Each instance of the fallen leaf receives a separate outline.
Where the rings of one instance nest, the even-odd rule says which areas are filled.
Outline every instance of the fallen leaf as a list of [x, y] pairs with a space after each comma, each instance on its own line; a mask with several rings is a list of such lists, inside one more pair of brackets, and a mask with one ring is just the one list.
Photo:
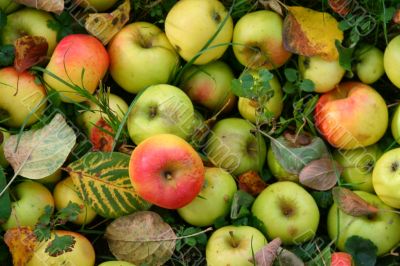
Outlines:
[[117, 9], [110, 13], [97, 13], [89, 14], [85, 22], [85, 27], [87, 31], [98, 38], [105, 45], [109, 43], [115, 34], [117, 34], [129, 20], [129, 16], [131, 8], [130, 1], [126, 0]]
[[334, 161], [329, 158], [322, 158], [317, 160], [312, 161], [309, 163], [300, 171], [299, 178], [300, 183], [305, 186], [313, 189], [321, 191], [325, 191], [330, 189], [334, 187], [337, 182], [338, 176], [344, 170], [338, 163]]
[[46, 11], [55, 13], [59, 15], [61, 14], [64, 9], [64, 0], [14, 0], [14, 2], [22, 4], [27, 6]]
[[400, 9], [397, 9], [393, 17], [393, 22], [396, 24], [400, 24]]
[[47, 57], [48, 45], [47, 41], [44, 37], [38, 36], [32, 36], [28, 35], [19, 38], [14, 42], [15, 49], [15, 53], [14, 66], [19, 73], [23, 72], [31, 67], [44, 61]]
[[351, 5], [350, 7], [351, 1], [347, 0], [328, 0], [328, 3], [332, 10], [336, 13], [342, 16], [345, 16], [351, 12]]
[[274, 11], [282, 16], [283, 16], [283, 10], [282, 6], [279, 1], [275, 0], [259, 0], [260, 4], [264, 6], [265, 9], [273, 10]]
[[92, 144], [92, 150], [95, 151], [111, 152], [113, 148], [114, 138], [110, 133], [114, 132], [113, 131], [111, 127], [105, 120], [101, 118], [95, 125], [92, 129], [89, 138]]
[[111, 223], [106, 229], [105, 235], [111, 252], [118, 260], [123, 260], [138, 265], [162, 265], [171, 258], [175, 248], [176, 235], [170, 226], [162, 220], [162, 219], [157, 213], [148, 211], [143, 211], [118, 218]]
[[280, 238], [275, 238], [270, 242], [262, 248], [262, 249], [255, 253], [254, 257], [254, 261], [252, 257], [249, 261], [254, 264], [255, 260], [255, 265], [260, 266], [272, 266], [275, 260], [278, 255], [278, 251], [282, 243], [282, 242]]
[[50, 123], [42, 128], [37, 130], [24, 131], [21, 135], [11, 135], [4, 145], [4, 152], [7, 160], [13, 168], [15, 173], [21, 176], [31, 179], [39, 179], [51, 175], [62, 166], [74, 146], [76, 142], [76, 136], [73, 129], [67, 124], [62, 114], [56, 114]]
[[303, 266], [305, 265], [303, 261], [296, 255], [292, 252], [286, 249], [279, 247], [278, 251], [278, 255], [276, 259], [277, 262], [276, 265], [283, 266]]
[[252, 195], [252, 196], [256, 196], [262, 192], [267, 186], [267, 185], [262, 179], [258, 173], [259, 172], [253, 171], [249, 171], [244, 173], [239, 176], [239, 188], [244, 191]]
[[32, 258], [37, 242], [35, 235], [32, 230], [28, 227], [18, 227], [7, 230], [4, 236], [4, 241], [7, 245], [12, 255], [13, 261], [13, 266], [25, 266], [28, 261]]
[[283, 32], [283, 40], [285, 49], [291, 52], [310, 57], [313, 56], [319, 56], [326, 60], [337, 60], [339, 55], [335, 43], [336, 40], [343, 41], [343, 32], [338, 27], [338, 23], [334, 17], [325, 12], [320, 12], [307, 8], [299, 6], [288, 7], [289, 12], [284, 21]]
[[357, 217], [362, 216], [374, 215], [378, 213], [379, 209], [376, 207], [370, 204], [349, 189], [341, 187], [336, 187], [332, 189], [333, 198], [335, 202], [338, 206], [340, 210], [349, 215]]

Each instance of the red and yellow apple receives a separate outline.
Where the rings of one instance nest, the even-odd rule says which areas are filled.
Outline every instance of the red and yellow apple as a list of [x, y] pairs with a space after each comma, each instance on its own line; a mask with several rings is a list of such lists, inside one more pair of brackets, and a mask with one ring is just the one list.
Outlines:
[[[46, 83], [46, 86], [59, 92], [61, 96], [61, 100], [65, 102], [81, 102], [87, 99], [70, 86], [76, 86], [77, 86], [91, 94], [96, 90], [101, 80], [106, 73], [109, 65], [109, 57], [106, 50], [103, 45], [99, 40], [92, 36], [84, 34], [72, 34], [62, 39], [54, 51], [43, 77]], [[65, 84], [61, 81], [52, 76], [55, 75], [70, 85]]]
[[205, 169], [202, 160], [195, 150], [183, 139], [177, 136], [170, 134], [159, 134], [148, 138], [139, 144], [134, 150], [131, 156], [129, 167], [129, 173], [133, 187], [142, 198], [155, 205], [169, 209], [176, 209], [181, 208], [190, 203], [200, 192], [204, 182], [204, 177]]
[[315, 124], [319, 131], [332, 146], [342, 149], [352, 149], [369, 146], [377, 142], [384, 134], [388, 125], [388, 109], [382, 96], [371, 87], [359, 82], [345, 82], [340, 84], [334, 89], [322, 95], [316, 104], [315, 113]]

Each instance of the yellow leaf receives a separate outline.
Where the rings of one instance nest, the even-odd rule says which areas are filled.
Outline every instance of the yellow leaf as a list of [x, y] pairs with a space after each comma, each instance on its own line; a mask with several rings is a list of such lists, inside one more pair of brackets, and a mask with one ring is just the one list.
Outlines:
[[36, 237], [32, 230], [28, 227], [18, 227], [7, 230], [4, 236], [4, 241], [8, 246], [13, 258], [13, 266], [24, 266], [32, 257], [36, 247], [37, 241]]
[[327, 13], [314, 11], [314, 10], [298, 6], [287, 7], [289, 11], [284, 22], [284, 34], [283, 32], [284, 48], [294, 53], [306, 56], [319, 56], [326, 60], [338, 60], [338, 52], [334, 42], [339, 39], [340, 43], [343, 39], [343, 32], [338, 27], [338, 23], [334, 17]]
[[89, 14], [85, 22], [85, 27], [87, 31], [98, 38], [105, 46], [112, 39], [114, 35], [118, 33], [128, 21], [131, 8], [129, 0], [124, 1], [117, 9], [110, 13], [99, 13]]

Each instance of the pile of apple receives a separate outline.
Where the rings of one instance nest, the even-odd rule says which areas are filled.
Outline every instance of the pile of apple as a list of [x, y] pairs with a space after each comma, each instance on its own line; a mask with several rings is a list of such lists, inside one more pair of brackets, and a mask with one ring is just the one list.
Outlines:
[[[263, 68], [275, 73], [290, 60], [296, 57], [283, 46], [283, 17], [273, 11], [267, 10], [251, 11], [234, 23], [226, 6], [216, 0], [181, 0], [174, 5], [165, 18], [164, 30], [149, 22], [132, 22], [117, 33], [106, 47], [95, 37], [88, 34], [71, 34], [57, 42], [57, 33], [47, 26], [54, 18], [50, 13], [17, 5], [8, 0], [0, 0], [0, 8], [8, 13], [7, 22], [0, 34], [2, 44], [10, 44], [23, 35], [43, 36], [47, 41], [49, 59], [45, 64], [43, 73], [27, 71], [20, 73], [12, 66], [0, 68], [0, 123], [3, 128], [2, 143], [9, 135], [8, 131], [33, 125], [42, 119], [51, 102], [47, 102], [48, 91], [57, 91], [65, 107], [87, 103], [91, 111], [83, 112], [76, 117], [76, 123], [86, 136], [100, 149], [110, 151], [111, 143], [100, 143], [98, 125], [108, 129], [101, 108], [86, 99], [84, 93], [94, 95], [108, 72], [114, 82], [108, 95], [109, 107], [121, 122], [126, 115], [126, 125], [133, 148], [130, 161], [129, 172], [133, 187], [143, 199], [156, 206], [176, 212], [188, 224], [199, 227], [212, 226], [217, 219], [228, 215], [240, 176], [253, 172], [259, 178], [264, 167], [274, 176], [266, 187], [254, 194], [256, 198], [250, 212], [260, 223], [259, 227], [228, 225], [213, 231], [210, 235], [205, 254], [208, 265], [251, 265], [252, 254], [260, 250], [271, 240], [279, 238], [285, 246], [298, 245], [314, 239], [321, 224], [326, 225], [329, 236], [334, 242], [333, 251], [344, 251], [346, 240], [355, 235], [371, 241], [377, 248], [377, 256], [385, 255], [400, 243], [400, 215], [394, 210], [400, 208], [400, 148], [382, 151], [377, 144], [388, 129], [389, 113], [386, 100], [371, 86], [385, 74], [396, 87], [400, 88], [400, 35], [392, 39], [384, 52], [371, 45], [360, 46], [356, 51], [357, 63], [355, 72], [358, 76], [344, 82], [345, 71], [338, 61], [329, 61], [317, 56], [309, 57], [298, 55], [298, 70], [303, 79], [312, 80], [315, 94], [320, 94], [314, 112], [314, 122], [320, 136], [326, 143], [334, 159], [344, 168], [339, 184], [345, 184], [364, 200], [380, 210], [374, 217], [352, 216], [343, 212], [336, 203], [331, 206], [327, 216], [320, 216], [320, 210], [311, 193], [312, 189], [302, 186], [298, 175], [285, 169], [270, 146], [271, 138], [256, 132], [260, 129], [260, 110], [272, 112], [272, 120], [277, 121], [287, 105], [281, 86], [286, 80], [276, 74], [269, 82], [274, 94], [263, 106], [259, 106], [257, 100], [234, 96], [231, 88], [232, 80], [248, 73], [257, 81]], [[8, 221], [0, 223], [4, 230], [21, 226], [34, 226], [48, 204], [60, 210], [70, 202], [86, 205], [76, 194], [71, 178], [59, 172], [36, 182], [26, 180], [13, 186], [12, 190], [18, 201], [13, 202], [13, 213]], [[58, 257], [49, 257], [44, 246], [37, 250], [27, 265], [60, 265], [66, 261], [71, 265], [89, 266], [95, 264], [95, 253], [91, 244], [84, 236], [72, 231], [59, 231], [60, 234], [74, 235], [77, 241], [73, 250]], [[221, 58], [229, 48], [244, 69], [242, 73], [235, 73]], [[95, 211], [86, 206], [74, 223], [84, 225], [91, 223], [96, 217]], [[400, 112], [398, 108], [392, 117], [391, 132], [395, 140], [400, 142]], [[332, 265], [352, 265], [347, 253], [337, 253], [332, 258]], [[99, 1], [87, 1], [98, 11], [108, 10], [117, 0]], [[0, 145], [0, 164], [5, 169], [8, 165]], [[132, 265], [108, 262], [101, 265]], [[38, 82], [35, 75], [42, 75], [42, 83]], [[204, 115], [216, 115], [208, 121]], [[84, 91], [76, 92], [75, 86]]]

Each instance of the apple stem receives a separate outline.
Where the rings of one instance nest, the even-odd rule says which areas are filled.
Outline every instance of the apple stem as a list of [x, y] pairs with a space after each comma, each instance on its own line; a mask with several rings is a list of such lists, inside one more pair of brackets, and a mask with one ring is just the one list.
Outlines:
[[240, 246], [239, 245], [234, 236], [234, 235], [233, 231], [229, 231], [231, 243], [232, 247], [236, 248], [236, 247]]

